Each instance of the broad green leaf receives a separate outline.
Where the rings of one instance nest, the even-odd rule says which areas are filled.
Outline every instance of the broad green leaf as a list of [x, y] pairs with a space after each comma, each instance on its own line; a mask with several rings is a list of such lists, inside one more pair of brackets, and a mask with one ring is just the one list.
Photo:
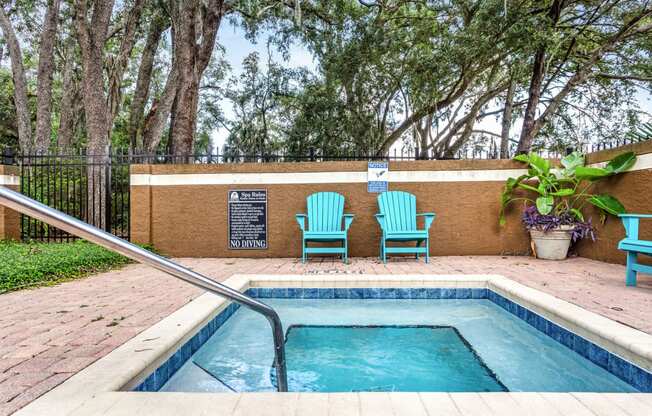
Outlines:
[[527, 163], [529, 163], [529, 156], [526, 154], [519, 154], [514, 157], [513, 160], [522, 162]]
[[604, 211], [608, 213], [613, 215], [617, 215], [625, 213], [625, 208], [619, 200], [614, 197], [610, 195], [603, 194], [601, 195], [597, 195], [591, 196], [587, 201]]
[[632, 152], [626, 152], [615, 157], [608, 162], [605, 168], [608, 171], [614, 174], [623, 172], [628, 170], [635, 164], [636, 160], [636, 155]]
[[538, 189], [532, 186], [528, 185], [524, 183], [519, 183], [518, 186], [520, 188], [532, 191], [537, 193], [541, 195], [545, 194]]
[[501, 226], [506, 223], [504, 211], [506, 207], [512, 200], [512, 194], [515, 187], [519, 185], [521, 181], [531, 178], [529, 175], [522, 175], [517, 178], [508, 178], [505, 185], [503, 192], [501, 195], [501, 209], [499, 215], [499, 222]]
[[584, 217], [582, 213], [579, 209], [575, 208], [573, 208], [569, 210], [571, 211], [569, 212], [573, 213], [576, 218], [581, 221], [584, 221]]
[[546, 190], [546, 182], [545, 182], [542, 180], [537, 188], [538, 192], [542, 195], [544, 195], [547, 193]]
[[548, 174], [550, 170], [550, 162], [546, 159], [543, 158], [535, 153], [529, 153], [529, 160], [530, 166], [532, 166], [535, 170], [541, 174]]
[[525, 174], [517, 178], [508, 178], [505, 184], [503, 192], [501, 195], [501, 200], [503, 205], [506, 205], [510, 201], [512, 193], [514, 189], [523, 178], [527, 177]]
[[536, 203], [537, 209], [538, 210], [540, 214], [545, 215], [549, 214], [552, 210], [553, 208], [554, 198], [551, 196], [541, 196], [536, 199]]
[[575, 194], [575, 190], [572, 188], [565, 188], [561, 189], [557, 190], [559, 191], [553, 192], [552, 191], [551, 195], [563, 197], [564, 196], [569, 196]]
[[507, 188], [505, 189], [513, 189], [514, 185], [517, 183], [517, 179], [511, 177], [507, 179], [505, 187]]
[[570, 171], [574, 171], [574, 169], [580, 166], [584, 166], [585, 162], [584, 156], [579, 152], [575, 151], [561, 159], [561, 163], [564, 168]]
[[505, 184], [505, 191], [510, 191], [510, 192], [521, 182], [526, 179], [530, 179], [529, 175], [522, 175], [517, 178], [508, 178]]
[[605, 169], [597, 167], [587, 167], [581, 166], [583, 167], [576, 167], [575, 174], [577, 178], [591, 181], [599, 179], [610, 175], [612, 173]]

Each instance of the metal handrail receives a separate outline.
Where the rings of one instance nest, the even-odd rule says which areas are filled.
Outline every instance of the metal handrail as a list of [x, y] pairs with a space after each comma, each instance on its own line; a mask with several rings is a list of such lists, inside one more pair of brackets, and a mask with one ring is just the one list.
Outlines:
[[276, 311], [267, 305], [226, 286], [213, 281], [202, 275], [97, 228], [7, 188], [0, 186], [0, 204], [20, 213], [28, 215], [41, 221], [99, 245], [107, 249], [125, 256], [140, 263], [146, 264], [207, 291], [227, 298], [265, 316], [272, 327], [275, 352], [275, 359], [274, 364], [277, 376], [277, 387], [279, 392], [287, 392], [287, 374], [285, 360], [284, 335], [281, 321]]

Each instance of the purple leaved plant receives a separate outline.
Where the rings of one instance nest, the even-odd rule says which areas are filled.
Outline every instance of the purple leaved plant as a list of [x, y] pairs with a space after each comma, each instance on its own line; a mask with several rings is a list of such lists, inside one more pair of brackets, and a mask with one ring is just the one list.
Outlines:
[[555, 229], [562, 225], [572, 226], [572, 243], [588, 237], [595, 241], [594, 229], [590, 219], [587, 221], [580, 221], [571, 214], [567, 212], [557, 215], [546, 215], [540, 214], [535, 206], [529, 206], [523, 210], [522, 222], [528, 230], [537, 230], [547, 232]]

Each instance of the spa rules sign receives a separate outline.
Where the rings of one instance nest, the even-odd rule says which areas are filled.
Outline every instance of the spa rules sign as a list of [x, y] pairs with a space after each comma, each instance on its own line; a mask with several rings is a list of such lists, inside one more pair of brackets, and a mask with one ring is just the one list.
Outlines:
[[228, 245], [229, 249], [267, 249], [267, 190], [228, 190]]

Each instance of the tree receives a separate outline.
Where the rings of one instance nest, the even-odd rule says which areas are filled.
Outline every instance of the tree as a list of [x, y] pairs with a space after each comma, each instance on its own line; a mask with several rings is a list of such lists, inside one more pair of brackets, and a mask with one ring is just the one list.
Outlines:
[[199, 0], [170, 0], [169, 5], [173, 36], [173, 67], [176, 72], [175, 95], [172, 107], [168, 148], [170, 154], [186, 156], [192, 154], [197, 122], [197, 114], [199, 99], [199, 90], [201, 78], [211, 58], [215, 44], [218, 29], [227, 6], [223, 0], [211, 0], [206, 4]]
[[516, 82], [511, 78], [509, 84], [505, 97], [504, 104], [504, 109], [502, 114], [501, 127], [500, 158], [505, 159], [509, 158], [509, 151], [510, 131], [512, 124], [512, 118], [514, 102], [514, 96], [516, 88]]
[[[312, 147], [320, 154], [385, 154], [400, 145], [419, 151], [419, 157], [457, 157], [469, 146], [490, 146], [507, 158], [510, 129], [521, 124], [519, 150], [558, 149], [624, 136], [648, 116], [639, 109], [634, 96], [652, 82], [650, 5], [640, 0], [615, 0], [580, 2], [557, 0], [507, 2], [496, 0], [478, 2], [413, 0], [374, 1], [200, 0], [93, 0], [43, 0], [39, 2], [13, 2], [10, 11], [2, 10], [0, 22], [4, 37], [0, 53], [10, 52], [14, 85], [1, 77], [2, 143], [10, 143], [19, 137], [22, 148], [46, 149], [55, 131], [57, 145], [85, 147], [92, 157], [104, 158], [107, 145], [130, 145], [150, 153], [164, 148], [181, 157], [209, 149], [211, 132], [220, 125], [230, 129], [230, 145], [242, 153], [279, 152], [306, 156]], [[220, 58], [217, 34], [224, 15], [246, 30], [249, 37], [271, 33], [270, 46], [286, 60], [291, 43], [299, 43], [312, 53], [317, 67], [314, 71], [286, 67], [270, 60], [266, 69], [258, 57], [250, 57], [245, 77], [226, 83], [228, 69]], [[235, 118], [225, 121], [225, 99], [234, 104]], [[494, 127], [485, 127], [494, 118]], [[100, 176], [91, 179], [103, 184]]]
[[289, 83], [296, 77], [293, 72], [282, 67], [276, 63], [268, 56], [266, 72], [262, 70], [258, 52], [253, 52], [243, 60], [243, 72], [239, 78], [231, 80], [225, 95], [232, 103], [235, 120], [228, 124], [229, 133], [227, 144], [231, 152], [235, 154], [252, 155], [275, 154], [283, 150], [287, 143], [285, 131], [286, 127], [283, 114], [289, 110], [285, 105], [284, 99], [294, 94]]
[[[74, 17], [79, 45], [81, 51], [83, 96], [86, 131], [88, 136], [87, 145], [88, 160], [91, 165], [87, 170], [88, 188], [87, 196], [88, 200], [87, 209], [93, 212], [93, 217], [87, 216], [86, 221], [101, 228], [105, 225], [105, 184], [106, 180], [104, 170], [101, 164], [106, 162], [109, 139], [110, 110], [104, 88], [105, 45], [113, 8], [113, 0], [104, 0], [94, 1], [90, 7], [86, 0], [76, 0]], [[88, 17], [90, 12], [90, 21]]]
[[122, 83], [124, 75], [136, 41], [136, 36], [139, 26], [143, 9], [145, 4], [145, 0], [134, 0], [132, 7], [128, 9], [128, 14], [125, 20], [122, 30], [122, 38], [119, 49], [115, 55], [109, 55], [107, 64], [108, 70], [108, 95], [107, 100], [110, 113], [110, 118], [108, 124], [109, 129], [108, 134], [110, 135], [113, 122], [120, 108], [122, 97]]
[[101, 156], [105, 154], [108, 143], [109, 121], [109, 108], [104, 88], [105, 85], [103, 71], [106, 61], [105, 48], [114, 0], [102, 0], [93, 2], [90, 7], [86, 0], [76, 0], [75, 5], [75, 13], [74, 17], [81, 55], [83, 74], [82, 79], [86, 129], [88, 136], [88, 150], [89, 154]]
[[[652, 13], [652, 9], [648, 4], [635, 1], [617, 2], [601, 2], [591, 9], [578, 11], [573, 3], [560, 0], [554, 0], [548, 10], [547, 35], [558, 43], [554, 45], [557, 52], [557, 57], [547, 51], [550, 47], [549, 42], [541, 40], [536, 52], [532, 70], [528, 100], [518, 147], [518, 153], [528, 152], [532, 146], [533, 140], [545, 125], [555, 116], [567, 97], [579, 86], [592, 80], [596, 75], [613, 73], [618, 74], [635, 68], [631, 59], [619, 59], [618, 47], [622, 48], [642, 37], [649, 37], [652, 27], [648, 20]], [[550, 91], [554, 87], [557, 92], [548, 101], [538, 118], [536, 113], [540, 105], [540, 98], [543, 93]], [[544, 85], [545, 67], [553, 69]], [[558, 24], [563, 18], [564, 26]], [[619, 75], [627, 80], [627, 75]], [[637, 80], [635, 75], [629, 79]], [[610, 76], [601, 75], [604, 79]]]
[[75, 143], [74, 137], [76, 128], [80, 118], [80, 114], [83, 113], [83, 100], [80, 91], [79, 83], [77, 79], [75, 70], [76, 66], [75, 39], [71, 33], [66, 40], [63, 47], [62, 61], [63, 59], [61, 98], [59, 112], [59, 124], [57, 132], [57, 146], [64, 148], [72, 148]]
[[51, 142], [52, 111], [52, 84], [55, 65], [54, 60], [54, 48], [56, 40], [57, 28], [59, 17], [59, 12], [60, 0], [48, 0], [47, 7], [40, 38], [39, 49], [39, 57], [37, 81], [37, 101], [35, 147], [37, 150], [44, 151], [48, 148]]
[[155, 10], [150, 21], [145, 43], [139, 68], [135, 89], [130, 108], [128, 132], [130, 143], [133, 148], [144, 149], [150, 152], [154, 150], [151, 147], [153, 143], [150, 139], [146, 148], [143, 142], [142, 122], [144, 117], [144, 111], [149, 95], [154, 63], [155, 59], [163, 33], [170, 25], [169, 20], [161, 10]]
[[11, 59], [14, 89], [14, 100], [16, 111], [16, 115], [18, 135], [19, 142], [21, 149], [29, 149], [32, 145], [32, 132], [30, 111], [28, 107], [27, 88], [27, 83], [23, 61], [23, 57], [21, 47], [15, 32], [9, 19], [4, 10], [4, 7], [0, 7], [0, 27], [4, 34]]

